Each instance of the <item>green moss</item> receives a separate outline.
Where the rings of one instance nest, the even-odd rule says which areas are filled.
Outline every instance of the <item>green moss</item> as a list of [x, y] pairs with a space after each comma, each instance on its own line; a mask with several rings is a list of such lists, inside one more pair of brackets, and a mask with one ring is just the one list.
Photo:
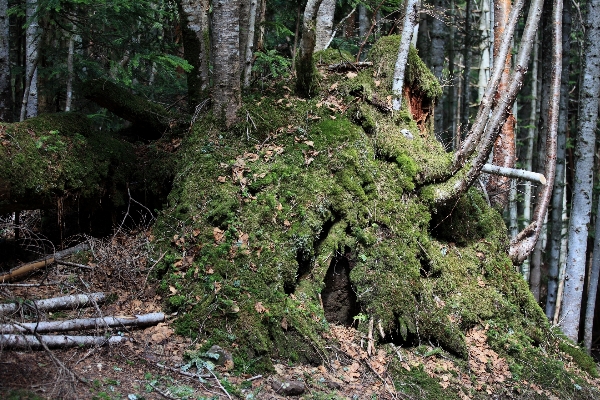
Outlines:
[[349, 52], [337, 49], [328, 48], [324, 50], [318, 51], [314, 53], [313, 58], [317, 64], [321, 64], [330, 65], [339, 63], [344, 62], [354, 62], [355, 58]]
[[569, 343], [565, 342], [561, 342], [559, 345], [560, 350], [565, 353], [572, 357], [574, 362], [583, 370], [589, 373], [593, 377], [597, 378], [599, 376], [596, 364], [591, 356], [590, 356], [582, 349]]
[[[351, 267], [350, 280], [359, 305], [358, 329], [366, 333], [371, 316], [394, 339], [409, 345], [427, 340], [464, 359], [469, 355], [464, 333], [476, 325], [488, 326], [489, 345], [508, 359], [511, 368], [538, 383], [544, 378], [523, 368], [519, 354], [528, 354], [527, 364], [536, 365], [544, 351], [557, 357], [558, 349], [545, 346], [550, 329], [545, 317], [506, 255], [507, 243], [506, 228], [499, 214], [488, 206], [481, 193], [472, 189], [454, 204], [432, 209], [433, 187], [422, 186], [447, 172], [451, 158], [428, 131], [421, 132], [407, 112], [392, 116], [363, 98], [369, 94], [380, 97], [385, 89], [371, 81], [376, 69], [369, 69], [352, 79], [338, 74], [324, 77], [323, 88], [339, 83], [322, 98], [303, 100], [290, 96], [284, 81], [273, 86], [273, 96], [245, 98], [245, 107], [257, 125], [241, 123], [224, 132], [209, 118], [200, 119], [183, 144], [170, 203], [153, 228], [160, 247], [168, 252], [163, 262], [163, 290], [172, 286], [194, 301], [178, 302], [182, 314], [175, 323], [177, 332], [203, 336], [223, 346], [238, 346], [236, 357], [246, 364], [255, 359], [265, 360], [260, 366], [268, 369], [271, 357], [318, 362], [328, 353], [321, 334], [329, 329], [319, 298], [331, 260], [346, 257]], [[408, 379], [423, 385], [427, 396], [443, 398], [438, 384], [416, 368]], [[355, 96], [356, 107], [335, 108], [331, 96]], [[174, 265], [184, 256], [193, 258], [183, 278]], [[558, 361], [547, 365], [548, 372], [561, 367]]]
[[450, 388], [446, 389], [442, 388], [437, 380], [429, 376], [424, 370], [422, 365], [416, 367], [412, 367], [408, 370], [400, 366], [398, 362], [394, 359], [394, 363], [390, 366], [393, 372], [395, 387], [397, 391], [411, 398], [438, 400], [446, 400], [459, 399], [458, 393]]
[[85, 199], [107, 197], [116, 205], [121, 205], [124, 201], [122, 195], [127, 181], [132, 174], [135, 160], [132, 146], [105, 133], [94, 132], [86, 116], [74, 113], [58, 114], [44, 115], [18, 123], [8, 124], [0, 124], [0, 129], [6, 140], [5, 145], [0, 146], [0, 178], [8, 187], [8, 193], [0, 203], [0, 209], [11, 209], [11, 203], [20, 202], [22, 208], [39, 208], [45, 203], [53, 204], [56, 198], [69, 195], [76, 195]]

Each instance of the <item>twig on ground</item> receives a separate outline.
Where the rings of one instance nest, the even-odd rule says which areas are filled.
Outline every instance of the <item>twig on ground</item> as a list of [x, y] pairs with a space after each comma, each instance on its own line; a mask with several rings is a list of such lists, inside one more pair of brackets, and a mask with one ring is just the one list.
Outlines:
[[174, 397], [171, 396], [167, 393], [158, 388], [155, 384], [154, 386], [151, 382], [147, 383], [158, 393], [165, 398], [172, 400], [179, 400]]
[[263, 375], [257, 375], [255, 376], [254, 376], [250, 378], [246, 379], [246, 381], [253, 381], [259, 379], [263, 377]]
[[232, 399], [228, 392], [227, 391], [222, 385], [216, 375], [209, 369], [210, 374], [212, 374], [215, 380], [220, 388], [227, 396], [230, 400]]
[[95, 268], [85, 265], [76, 263], [65, 261], [59, 259], [55, 259], [55, 261], [57, 264], [62, 265], [74, 267], [82, 269], [92, 270]]

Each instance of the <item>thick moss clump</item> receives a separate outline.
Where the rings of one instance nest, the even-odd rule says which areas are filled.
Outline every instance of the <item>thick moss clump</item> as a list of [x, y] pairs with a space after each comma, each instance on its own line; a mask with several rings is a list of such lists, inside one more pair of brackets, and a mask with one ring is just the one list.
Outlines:
[[29, 209], [44, 208], [49, 204], [54, 205], [56, 197], [77, 196], [81, 198], [109, 198], [116, 206], [123, 203], [122, 197], [128, 177], [133, 169], [134, 158], [132, 146], [105, 133], [94, 132], [86, 116], [74, 113], [64, 113], [39, 116], [19, 123], [8, 124], [0, 123], [0, 137], [2, 141], [0, 148], [0, 213]]
[[[326, 349], [320, 334], [330, 326], [321, 302], [330, 268], [345, 265], [357, 308], [347, 317], [366, 333], [371, 319], [386, 333], [386, 339], [409, 345], [428, 340], [465, 359], [469, 353], [465, 332], [482, 323], [501, 332], [511, 330], [510, 338], [493, 337], [491, 343], [515, 365], [517, 358], [504, 347], [508, 340], [528, 349], [539, 349], [551, 332], [544, 316], [506, 254], [506, 228], [497, 212], [490, 208], [477, 190], [471, 190], [452, 207], [436, 210], [427, 195], [420, 192], [421, 186], [449, 165], [449, 158], [431, 133], [421, 131], [408, 114], [392, 115], [364, 95], [367, 89], [378, 98], [382, 86], [368, 81], [375, 71], [369, 69], [354, 77], [335, 73], [323, 78], [329, 93], [307, 101], [285, 94], [280, 97], [246, 97], [245, 106], [250, 120], [224, 132], [208, 117], [198, 121], [183, 146], [169, 206], [154, 227], [160, 250], [169, 249], [158, 266], [170, 308], [181, 310], [176, 325], [178, 333], [202, 337], [236, 350], [236, 358], [262, 360], [267, 368], [271, 357], [287, 357], [320, 363]], [[294, 345], [287, 340], [291, 335], [302, 342]]]

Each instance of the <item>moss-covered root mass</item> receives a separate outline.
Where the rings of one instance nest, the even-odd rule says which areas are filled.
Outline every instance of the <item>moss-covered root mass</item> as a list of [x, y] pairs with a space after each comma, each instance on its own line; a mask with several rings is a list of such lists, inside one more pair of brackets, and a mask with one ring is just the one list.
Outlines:
[[[274, 83], [269, 95], [258, 94], [246, 96], [244, 108], [249, 121], [224, 132], [208, 117], [197, 122], [180, 155], [177, 175], [168, 208], [155, 225], [156, 247], [167, 252], [158, 266], [169, 306], [181, 312], [175, 325], [179, 334], [198, 336], [235, 350], [238, 362], [268, 368], [272, 357], [301, 358], [320, 363], [326, 352], [320, 333], [328, 329], [330, 321], [325, 316], [330, 303], [324, 300], [330, 275], [348, 270], [348, 304], [333, 305], [349, 309], [347, 319], [366, 333], [370, 320], [385, 333], [386, 339], [407, 345], [425, 341], [437, 344], [459, 357], [468, 357], [469, 347], [465, 334], [475, 326], [487, 326], [490, 345], [515, 366], [525, 350], [534, 366], [552, 359], [558, 351], [546, 319], [506, 255], [506, 229], [499, 214], [488, 206], [476, 189], [445, 209], [432, 209], [431, 200], [419, 190], [449, 169], [450, 158], [428, 129], [423, 130], [407, 111], [392, 115], [379, 106], [391, 90], [391, 74], [382, 49], [387, 39], [370, 53], [375, 67], [355, 73], [320, 73], [321, 96], [308, 100], [292, 96], [289, 82]], [[416, 75], [409, 80], [428, 102], [439, 94], [439, 86], [413, 53], [408, 71]]]

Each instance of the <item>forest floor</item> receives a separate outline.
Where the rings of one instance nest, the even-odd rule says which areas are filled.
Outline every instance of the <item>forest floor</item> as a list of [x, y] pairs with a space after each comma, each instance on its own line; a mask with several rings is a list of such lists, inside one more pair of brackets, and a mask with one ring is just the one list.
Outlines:
[[[369, 339], [351, 327], [332, 325], [327, 337], [330, 353], [321, 365], [292, 364], [284, 360], [272, 360], [275, 371], [271, 374], [253, 375], [251, 365], [236, 365], [231, 371], [218, 366], [213, 372], [182, 367], [190, 362], [189, 354], [194, 354], [204, 343], [175, 334], [169, 323], [176, 315], [166, 315], [166, 322], [143, 329], [97, 329], [95, 335], [119, 334], [129, 339], [125, 344], [92, 348], [78, 347], [64, 350], [18, 351], [0, 349], [0, 397], [7, 399], [218, 399], [281, 399], [292, 394], [295, 387], [302, 388], [301, 399], [334, 399], [513, 398], [534, 397], [558, 399], [555, 395], [534, 384], [513, 379], [505, 361], [486, 345], [486, 327], [475, 328], [468, 333], [469, 360], [461, 360], [427, 342], [415, 348], [401, 348], [391, 344], [379, 345], [367, 353]], [[102, 316], [142, 314], [163, 311], [163, 299], [157, 283], [150, 279], [152, 268], [148, 250], [152, 238], [149, 232], [139, 231], [128, 235], [120, 234], [104, 240], [89, 240], [93, 250], [72, 257], [72, 261], [92, 267], [88, 270], [54, 264], [20, 282], [34, 286], [0, 286], [0, 299], [39, 299], [82, 293], [104, 292], [113, 294], [110, 301], [88, 308], [48, 312], [40, 319], [57, 320]], [[22, 309], [14, 315], [4, 317], [7, 322], [33, 322], [26, 311]], [[600, 381], [578, 373], [592, 386], [600, 388]], [[393, 379], [389, 368], [395, 364]], [[399, 379], [398, 371], [405, 373]]]

